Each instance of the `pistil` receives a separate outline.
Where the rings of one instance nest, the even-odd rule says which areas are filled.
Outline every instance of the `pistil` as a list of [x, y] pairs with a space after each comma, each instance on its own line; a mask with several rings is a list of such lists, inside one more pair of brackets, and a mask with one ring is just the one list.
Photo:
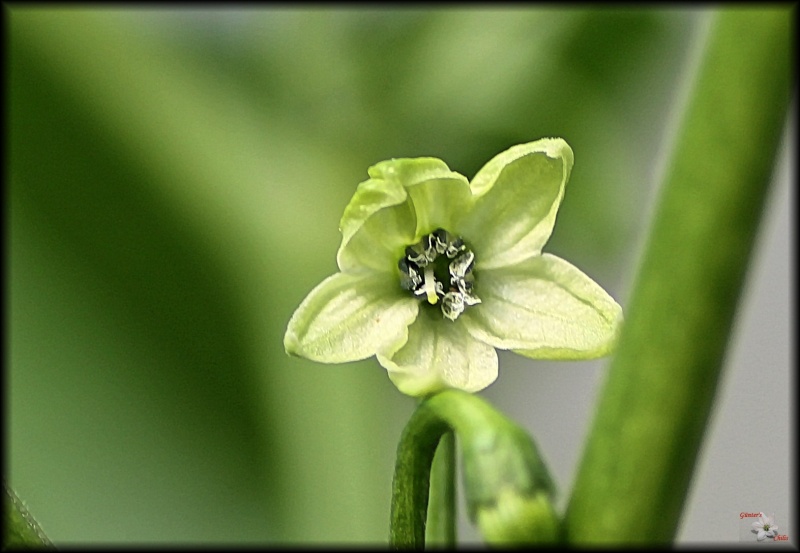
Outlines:
[[433, 264], [428, 264], [424, 270], [424, 281], [423, 288], [428, 301], [431, 305], [435, 305], [438, 301], [437, 290], [437, 283], [441, 289], [441, 284], [435, 280], [434, 269]]

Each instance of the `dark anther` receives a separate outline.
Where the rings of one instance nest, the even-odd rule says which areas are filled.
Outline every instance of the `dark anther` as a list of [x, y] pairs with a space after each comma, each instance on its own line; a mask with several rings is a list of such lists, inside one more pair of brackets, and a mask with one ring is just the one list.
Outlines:
[[[421, 241], [405, 248], [405, 256], [398, 261], [401, 288], [411, 292], [420, 299], [427, 299], [428, 303], [435, 305], [441, 300], [441, 310], [445, 317], [454, 321], [469, 306], [480, 303], [480, 299], [472, 294], [474, 277], [472, 273], [475, 262], [475, 254], [467, 249], [462, 239], [454, 236], [444, 229], [438, 228], [423, 237]], [[437, 272], [446, 268], [450, 276], [450, 283], [445, 293], [444, 284], [441, 280], [446, 273], [437, 276]], [[445, 262], [435, 262], [439, 256], [444, 256], [453, 261]]]

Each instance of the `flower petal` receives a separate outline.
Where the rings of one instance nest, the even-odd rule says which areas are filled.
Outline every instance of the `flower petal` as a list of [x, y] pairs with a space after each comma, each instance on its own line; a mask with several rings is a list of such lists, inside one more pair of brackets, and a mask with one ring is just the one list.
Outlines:
[[765, 538], [767, 534], [763, 529], [761, 530], [759, 530], [757, 534], [757, 540], [759, 541], [763, 541]]
[[422, 308], [417, 320], [409, 327], [408, 341], [398, 351], [378, 353], [377, 358], [388, 371], [391, 379], [400, 391], [410, 396], [422, 396], [447, 388], [455, 388], [470, 392], [476, 392], [485, 388], [497, 378], [498, 362], [495, 348], [473, 339], [460, 322], [445, 320], [438, 309]]
[[614, 345], [622, 319], [622, 308], [597, 284], [578, 269], [566, 261], [550, 254], [541, 254], [513, 266], [476, 273], [475, 292], [482, 302], [466, 311], [462, 317], [470, 333], [477, 339], [502, 349], [509, 349], [528, 357], [544, 359], [589, 359], [608, 354]]
[[376, 178], [372, 178], [360, 184], [345, 210], [339, 225], [343, 236], [337, 255], [338, 266], [343, 271], [352, 273], [373, 270], [390, 273], [396, 271], [396, 264], [405, 246], [413, 242], [415, 229], [414, 213], [405, 188], [397, 182]]
[[459, 226], [460, 233], [476, 253], [476, 269], [499, 267], [512, 264], [538, 254], [551, 235], [556, 216], [573, 163], [573, 152], [563, 139], [551, 138], [515, 146], [497, 155], [480, 170], [470, 184], [473, 194], [477, 197], [474, 208]]
[[468, 180], [462, 175], [451, 170], [442, 160], [434, 158], [400, 158], [378, 163], [369, 169], [370, 176], [374, 179], [382, 179], [394, 186], [400, 185], [405, 188], [411, 199], [416, 219], [416, 236], [414, 241], [438, 228], [453, 229], [454, 220], [460, 217], [470, 209], [473, 200]]
[[338, 363], [358, 360], [373, 356], [378, 350], [396, 349], [406, 342], [408, 334], [407, 328], [416, 318], [419, 306], [417, 300], [404, 294], [394, 277], [380, 274], [355, 275], [338, 272], [323, 281], [307, 296], [295, 312], [289, 322], [284, 339], [286, 352], [324, 363]]

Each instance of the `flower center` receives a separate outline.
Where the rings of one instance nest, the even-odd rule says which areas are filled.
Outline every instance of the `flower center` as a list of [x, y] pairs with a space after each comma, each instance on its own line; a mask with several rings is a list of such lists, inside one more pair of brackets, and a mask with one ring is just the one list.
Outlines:
[[429, 304], [436, 305], [441, 299], [441, 309], [444, 316], [454, 322], [467, 307], [482, 302], [479, 298], [473, 294], [474, 278], [472, 272], [475, 262], [475, 254], [467, 248], [463, 240], [440, 228], [427, 235], [419, 242], [406, 248], [404, 257], [399, 260], [398, 267], [401, 273], [400, 280], [401, 287], [421, 299], [427, 299]]

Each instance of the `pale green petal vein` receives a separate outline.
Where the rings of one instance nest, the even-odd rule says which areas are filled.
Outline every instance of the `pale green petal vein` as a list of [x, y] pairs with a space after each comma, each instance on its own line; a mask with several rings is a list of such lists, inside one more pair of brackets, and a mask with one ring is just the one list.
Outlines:
[[442, 160], [434, 158], [400, 158], [382, 162], [370, 168], [369, 173], [374, 179], [380, 179], [393, 186], [403, 186], [410, 197], [416, 222], [416, 240], [438, 228], [453, 230], [456, 220], [471, 209], [473, 199], [468, 180], [462, 175], [451, 170]]
[[538, 254], [551, 235], [556, 216], [573, 163], [573, 152], [563, 139], [551, 138], [515, 146], [497, 155], [482, 168], [471, 182], [472, 193], [477, 197], [474, 208], [460, 226], [460, 230], [477, 255], [476, 269], [487, 269], [513, 264]]
[[622, 308], [597, 284], [578, 269], [566, 261], [550, 254], [542, 254], [514, 266], [481, 272], [476, 287], [483, 302], [471, 308], [463, 315], [464, 323], [474, 337], [498, 348], [512, 350], [528, 357], [544, 359], [590, 359], [608, 354], [614, 346], [622, 319]]
[[397, 261], [405, 246], [414, 241], [415, 221], [413, 210], [404, 187], [397, 182], [372, 178], [359, 184], [355, 194], [347, 206], [340, 222], [340, 229], [343, 237], [337, 256], [337, 262], [340, 269], [345, 272], [359, 272], [372, 271], [390, 272], [395, 270]]
[[359, 360], [372, 356], [378, 351], [398, 348], [407, 341], [407, 327], [416, 319], [419, 304], [417, 300], [403, 294], [392, 275], [375, 274], [355, 275], [344, 273], [336, 273], [323, 281], [305, 298], [290, 320], [284, 339], [284, 345], [287, 353], [324, 363], [339, 363]]
[[455, 388], [471, 392], [475, 392], [485, 388], [497, 378], [498, 362], [495, 348], [474, 339], [459, 321], [444, 320], [439, 310], [423, 306], [417, 319], [409, 328], [409, 337], [405, 345], [394, 353], [377, 354], [378, 361], [388, 370], [391, 379], [401, 392], [414, 396], [426, 395], [447, 388]]

